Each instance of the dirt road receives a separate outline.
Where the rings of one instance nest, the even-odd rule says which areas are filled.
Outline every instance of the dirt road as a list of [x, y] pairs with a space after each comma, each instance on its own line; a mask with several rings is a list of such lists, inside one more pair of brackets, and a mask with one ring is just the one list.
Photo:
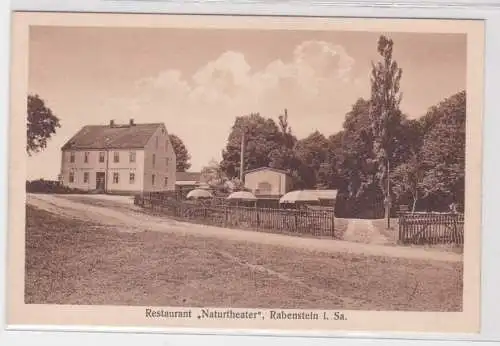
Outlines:
[[346, 231], [344, 235], [344, 240], [348, 241], [383, 245], [389, 243], [388, 239], [377, 230], [372, 224], [371, 220], [357, 219], [351, 219]]
[[[377, 244], [368, 244], [326, 239], [310, 239], [281, 235], [223, 228], [181, 222], [162, 217], [147, 215], [141, 212], [140, 208], [133, 205], [132, 197], [89, 195], [57, 195], [27, 194], [27, 203], [41, 209], [60, 215], [86, 221], [91, 221], [110, 226], [124, 232], [137, 232], [146, 231], [167, 232], [188, 235], [198, 235], [207, 237], [272, 245], [334, 253], [341, 252], [376, 256], [456, 262], [460, 262], [463, 258], [461, 254], [446, 252], [430, 249], [397, 247]], [[356, 225], [358, 230], [361, 225]]]

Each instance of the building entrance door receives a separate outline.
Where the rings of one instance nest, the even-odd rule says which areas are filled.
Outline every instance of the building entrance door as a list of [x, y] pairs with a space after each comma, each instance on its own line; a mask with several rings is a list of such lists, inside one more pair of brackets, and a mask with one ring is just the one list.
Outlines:
[[105, 191], [105, 173], [103, 172], [96, 172], [96, 190], [103, 192]]

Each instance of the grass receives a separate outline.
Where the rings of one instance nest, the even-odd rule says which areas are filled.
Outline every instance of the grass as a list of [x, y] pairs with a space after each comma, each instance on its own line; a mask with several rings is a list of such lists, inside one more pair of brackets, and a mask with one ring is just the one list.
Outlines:
[[435, 311], [460, 311], [462, 307], [462, 263], [455, 263], [362, 256], [343, 253], [331, 254], [275, 246], [155, 232], [128, 233], [97, 224], [68, 219], [27, 206], [25, 303], [56, 304], [126, 305], [157, 306], [197, 306], [262, 308], [347, 309]]

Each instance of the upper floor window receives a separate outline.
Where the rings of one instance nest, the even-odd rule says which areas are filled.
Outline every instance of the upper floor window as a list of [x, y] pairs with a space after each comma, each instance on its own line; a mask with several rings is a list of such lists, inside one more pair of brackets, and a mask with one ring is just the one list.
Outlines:
[[156, 161], [156, 156], [154, 153], [152, 156], [152, 163], [153, 167], [155, 167]]
[[114, 162], [117, 163], [119, 162], [119, 152], [114, 152]]
[[85, 152], [84, 155], [84, 163], [88, 163], [89, 161], [89, 157], [90, 153], [89, 152]]
[[132, 163], [136, 162], [136, 152], [132, 151], [129, 154], [129, 162]]
[[113, 182], [114, 184], [118, 184], [119, 182], [119, 173], [113, 173]]
[[105, 162], [105, 153], [103, 152], [99, 152], [99, 162], [101, 163]]
[[155, 139], [156, 143], [155, 146], [156, 144], [156, 150], [158, 148], [159, 144], [159, 139], [157, 136]]
[[73, 163], [75, 162], [75, 152], [71, 152], [70, 155], [70, 162]]
[[165, 152], [168, 148], [168, 140], [169, 139], [165, 140]]

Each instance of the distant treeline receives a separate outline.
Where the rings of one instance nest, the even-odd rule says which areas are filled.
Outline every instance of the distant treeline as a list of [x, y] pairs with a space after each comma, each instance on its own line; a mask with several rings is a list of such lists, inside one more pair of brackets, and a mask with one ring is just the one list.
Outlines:
[[[338, 189], [337, 214], [350, 217], [382, 217], [384, 195], [379, 186], [377, 176], [378, 172], [373, 147], [374, 140], [370, 115], [370, 100], [359, 99], [347, 114], [341, 131], [328, 137], [318, 131], [298, 140], [293, 134], [286, 112], [279, 117], [279, 123], [256, 114], [238, 117], [229, 136], [219, 167], [206, 167], [205, 173], [212, 174], [215, 180], [225, 177], [231, 179], [239, 176], [241, 136], [244, 130], [247, 144], [245, 148], [245, 170], [268, 166], [288, 171], [294, 179], [294, 189], [325, 188]], [[394, 209], [399, 205], [407, 205], [411, 210], [446, 211], [452, 203], [464, 206], [466, 93], [462, 91], [429, 108], [427, 114], [417, 119], [409, 119], [406, 115], [399, 113], [397, 122], [393, 122], [388, 129], [391, 134], [390, 177], [390, 188]]]

